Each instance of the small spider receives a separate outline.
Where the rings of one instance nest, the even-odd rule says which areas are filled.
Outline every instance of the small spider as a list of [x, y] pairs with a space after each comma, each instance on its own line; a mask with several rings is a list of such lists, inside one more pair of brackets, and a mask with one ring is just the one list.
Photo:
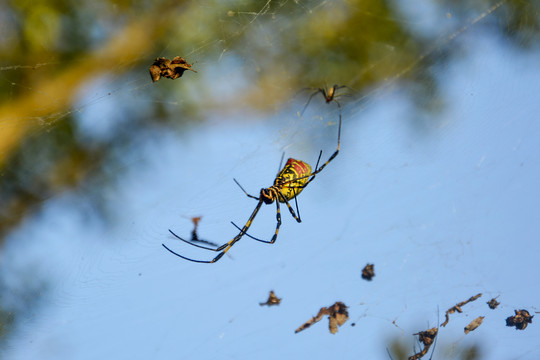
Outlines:
[[[348, 87], [344, 85], [340, 86], [336, 84], [337, 85], [335, 85], [328, 89], [324, 88], [317, 88], [315, 92], [313, 93], [312, 93], [302, 111], [300, 114], [301, 116], [304, 113], [311, 101], [313, 97], [319, 93], [321, 93], [322, 94], [324, 98], [326, 103], [328, 104], [333, 101], [334, 102], [338, 105], [339, 110], [341, 111], [341, 107], [340, 103], [335, 98], [340, 96], [336, 94], [339, 89], [345, 88]], [[306, 90], [311, 88], [307, 88], [303, 90]]]
[[[258, 197], [247, 193], [241, 185], [234, 179], [235, 182], [248, 197], [257, 200], [258, 202], [250, 217], [241, 229], [233, 223], [241, 231], [232, 240], [216, 248], [207, 247], [195, 244], [182, 238], [169, 229], [171, 234], [180, 240], [195, 247], [220, 253], [211, 260], [199, 260], [188, 258], [173, 251], [164, 244], [162, 244], [165, 249], [177, 256], [190, 261], [201, 263], [212, 263], [216, 262], [238, 241], [245, 235], [258, 241], [270, 244], [272, 244], [276, 241], [281, 223], [280, 203], [285, 203], [294, 219], [300, 223], [301, 221], [296, 198], [309, 183], [314, 180], [316, 175], [322, 171], [338, 154], [340, 149], [341, 119], [341, 114], [339, 114], [338, 136], [337, 149], [324, 164], [319, 167], [320, 159], [322, 155], [321, 149], [314, 171], [312, 171], [310, 165], [300, 160], [289, 158], [283, 168], [276, 176], [273, 185], [267, 188], [262, 188]], [[277, 223], [274, 235], [269, 241], [255, 238], [248, 234], [247, 232], [263, 203], [269, 204], [276, 203], [276, 217]], [[296, 208], [296, 213], [289, 203], [293, 198], [295, 200]]]

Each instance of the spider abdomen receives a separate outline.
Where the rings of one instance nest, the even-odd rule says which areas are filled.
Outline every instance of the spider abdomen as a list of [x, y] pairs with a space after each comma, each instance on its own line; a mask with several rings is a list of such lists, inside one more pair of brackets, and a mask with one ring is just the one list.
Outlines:
[[273, 186], [278, 189], [282, 197], [278, 200], [283, 203], [285, 200], [289, 201], [299, 194], [300, 194], [304, 187], [307, 183], [311, 174], [311, 168], [309, 164], [300, 160], [289, 158], [283, 169], [279, 173], [276, 178]]

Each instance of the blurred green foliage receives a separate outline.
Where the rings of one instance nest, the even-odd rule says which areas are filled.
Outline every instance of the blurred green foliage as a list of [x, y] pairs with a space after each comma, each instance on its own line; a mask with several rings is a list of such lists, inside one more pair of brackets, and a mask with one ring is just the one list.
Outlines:
[[[476, 344], [468, 345], [456, 343], [445, 343], [444, 340], [438, 339], [437, 341], [422, 358], [425, 359], [431, 359], [433, 351], [438, 347], [437, 353], [442, 355], [442, 359], [469, 360], [476, 360], [481, 359], [484, 357], [482, 349]], [[414, 348], [411, 348], [410, 338], [407, 338], [407, 342], [402, 337], [390, 339], [388, 342], [388, 346], [387, 351], [393, 360], [407, 360], [412, 356], [423, 349], [423, 344], [415, 344]]]

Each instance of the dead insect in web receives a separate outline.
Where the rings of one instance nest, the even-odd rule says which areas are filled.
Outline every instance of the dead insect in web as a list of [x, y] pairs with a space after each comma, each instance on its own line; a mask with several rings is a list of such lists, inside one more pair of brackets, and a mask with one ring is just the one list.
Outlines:
[[375, 276], [374, 269], [374, 264], [367, 264], [363, 269], [361, 275], [362, 278], [366, 280], [371, 281], [374, 276]]
[[426, 355], [430, 348], [433, 344], [438, 333], [438, 328], [432, 328], [425, 331], [422, 331], [412, 335], [418, 335], [419, 339], [419, 340], [424, 346], [424, 348], [419, 352], [409, 357], [409, 360], [416, 360], [421, 358]]
[[181, 57], [177, 56], [171, 60], [161, 57], [156, 59], [150, 67], [149, 71], [153, 82], [157, 81], [162, 77], [168, 78], [173, 80], [181, 77], [186, 70], [197, 72], [191, 68], [192, 64], [187, 63], [187, 61]]
[[197, 230], [198, 228], [198, 224], [202, 218], [203, 217], [199, 216], [197, 217], [192, 217], [191, 219], [192, 223], [193, 221], [194, 227], [191, 234], [191, 241], [192, 243], [196, 242], [205, 244], [213, 246], [218, 246], [218, 244], [212, 242], [207, 240], [200, 239], [198, 236]]
[[480, 316], [475, 319], [464, 328], [464, 333], [467, 334], [472, 331], [473, 331], [481, 325], [483, 321], [484, 317], [482, 316]]
[[[328, 104], [332, 102], [336, 103], [341, 112], [341, 104], [337, 101], [337, 97], [342, 96], [337, 94], [337, 91], [343, 88], [347, 87], [343, 85], [341, 86], [337, 85], [337, 84], [328, 89], [326, 88], [316, 88], [314, 93], [312, 93], [302, 111], [300, 114], [301, 116], [305, 112], [313, 97], [318, 94], [321, 93], [324, 98], [326, 103]], [[305, 90], [314, 89], [312, 88], [306, 88], [301, 91]]]
[[324, 315], [329, 315], [329, 331], [333, 334], [337, 333], [338, 329], [338, 326], [342, 326], [349, 318], [348, 314], [347, 307], [343, 302], [337, 302], [329, 307], [324, 307], [320, 309], [318, 314], [314, 317], [296, 329], [295, 334], [309, 327], [322, 319]]
[[449, 321], [449, 314], [452, 314], [456, 312], [461, 313], [463, 312], [461, 308], [463, 306], [468, 303], [476, 300], [483, 295], [480, 293], [474, 296], [473, 296], [467, 300], [459, 303], [447, 310], [445, 314], [445, 322], [444, 322], [439, 326], [445, 327]]
[[282, 299], [277, 297], [272, 289], [269, 294], [269, 296], [266, 302], [262, 303], [259, 303], [261, 307], [265, 305], [268, 306], [279, 305]]
[[490, 309], [496, 309], [500, 304], [501, 303], [496, 300], [497, 298], [498, 297], [494, 298], [488, 301], [487, 303]]
[[517, 328], [515, 329], [517, 330], [524, 330], [527, 326], [528, 324], [532, 323], [532, 318], [535, 316], [530, 314], [527, 310], [521, 310], [514, 310], [516, 315], [512, 316], [511, 316], [506, 319], [506, 326], [513, 327]]

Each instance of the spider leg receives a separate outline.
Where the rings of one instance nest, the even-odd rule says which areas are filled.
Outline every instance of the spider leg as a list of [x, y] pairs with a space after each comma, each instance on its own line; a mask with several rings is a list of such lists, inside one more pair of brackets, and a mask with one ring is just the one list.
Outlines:
[[324, 89], [320, 89], [320, 88], [313, 93], [311, 95], [308, 100], [308, 101], [304, 107], [300, 114], [302, 116], [305, 111], [310, 103], [313, 97], [319, 93], [322, 93], [325, 98], [326, 98], [325, 92]]
[[[276, 215], [277, 219], [277, 223], [276, 232], [270, 241], [261, 239], [253, 236], [249, 234], [242, 229], [238, 225], [231, 221], [231, 224], [239, 230], [245, 235], [250, 238], [257, 241], [269, 244], [273, 244], [276, 240], [278, 231], [281, 224], [281, 215], [280, 210], [277, 204], [277, 213]], [[284, 200], [291, 214], [296, 221], [300, 223], [301, 222], [299, 210], [296, 195], [295, 196], [295, 201], [296, 209], [298, 217], [295, 212], [287, 200], [283, 198], [280, 193], [280, 197]]]
[[317, 162], [315, 168], [316, 169], [317, 169], [322, 155], [322, 150], [320, 150], [320, 151]]
[[325, 163], [319, 167], [313, 172], [312, 172], [311, 176], [313, 176], [304, 186], [304, 187], [308, 185], [307, 184], [313, 180], [314, 176], [323, 170], [338, 154], [340, 149], [340, 145], [341, 127], [342, 121], [341, 114], [339, 114], [338, 138], [338, 142], [336, 151], [335, 151]]
[[248, 194], [246, 190], [241, 186], [237, 180], [233, 178], [233, 179], [235, 182], [247, 196], [254, 199], [259, 200], [259, 198], [255, 196]]
[[259, 202], [246, 223], [238, 235], [237, 235], [230, 241], [216, 248], [205, 247], [200, 245], [194, 244], [180, 237], [170, 230], [169, 231], [177, 238], [193, 246], [207, 250], [218, 252], [220, 253], [211, 260], [199, 260], [186, 257], [175, 252], [170, 249], [164, 244], [161, 245], [170, 252], [175, 255], [186, 260], [199, 263], [214, 263], [221, 259], [221, 258], [236, 242], [240, 240], [242, 236], [246, 233], [259, 210], [263, 202], [261, 199]]
[[300, 177], [293, 179], [283, 183], [282, 185], [284, 185], [291, 182], [301, 180], [299, 179], [309, 178], [309, 180], [302, 186], [301, 187], [302, 189], [306, 187], [315, 177], [315, 175], [319, 173], [338, 155], [340, 148], [341, 125], [342, 121], [341, 117], [341, 113], [339, 116], [338, 135], [338, 140], [337, 149], [324, 164], [319, 167], [318, 166], [322, 152], [323, 151], [320, 152], [316, 168], [315, 166], [315, 171], [314, 171], [310, 174]]
[[[249, 234], [247, 234], [247, 231], [252, 222], [248, 221], [248, 224], [241, 229], [233, 222], [231, 222], [234, 226], [240, 229], [240, 234], [237, 236], [241, 236], [246, 235], [250, 238], [264, 243], [272, 244], [276, 241], [279, 231], [279, 229], [282, 223], [281, 218], [281, 213], [279, 205], [279, 198], [275, 199], [276, 205], [276, 227], [275, 232], [270, 241], [265, 240], [257, 238]], [[295, 218], [297, 217], [294, 214]]]
[[[277, 174], [279, 174], [282, 168], [282, 164], [284, 159], [285, 153], [284, 151], [282, 154], [282, 156], [280, 162], [279, 168], [278, 169]], [[277, 178], [277, 175], [276, 176]]]
[[[238, 227], [233, 223], [235, 227], [239, 228], [240, 232], [237, 236], [236, 236], [229, 242], [223, 245], [219, 248], [219, 250], [223, 250], [224, 248], [223, 254], [227, 252], [243, 235], [247, 235], [247, 232], [252, 223], [260, 208], [262, 206], [263, 200], [261, 199], [252, 213], [250, 217], [242, 229]], [[249, 234], [248, 237], [252, 237]]]
[[[171, 230], [169, 228], [169, 231], [173, 236], [182, 241], [186, 243], [195, 247], [201, 248], [207, 250], [216, 251], [216, 248], [212, 248], [199, 245], [195, 244], [192, 242], [182, 238], [175, 233]], [[195, 240], [198, 241], [200, 240]]]
[[333, 101], [334, 102], [337, 104], [340, 114], [341, 114], [341, 106], [339, 102], [334, 98]]
[[298, 206], [297, 198], [295, 190], [296, 187], [292, 187], [293, 190], [295, 203], [297, 215], [296, 214], [288, 201], [284, 198], [283, 199], [289, 210], [294, 219], [299, 223], [301, 222], [300, 214]]
[[207, 261], [188, 258], [175, 252], [170, 249], [164, 244], [162, 244], [163, 247], [170, 252], [175, 255], [181, 258], [192, 262], [201, 263], [211, 263], [215, 262], [220, 259], [222, 255], [223, 256], [224, 253], [222, 253], [218, 254], [218, 256], [212, 260]]
[[[251, 235], [246, 232], [245, 231], [244, 235], [254, 240], [265, 243], [269, 244], [270, 242], [270, 241], [257, 238]], [[244, 231], [238, 225], [231, 221], [231, 224], [235, 227], [241, 232]]]
[[277, 199], [275, 200], [276, 204], [276, 221], [277, 219], [276, 229], [274, 234], [270, 241], [270, 244], [273, 244], [276, 240], [278, 235], [279, 229], [281, 225], [281, 214], [279, 204], [279, 199]]
[[192, 243], [196, 242], [213, 246], [217, 247], [219, 245], [215, 243], [207, 240], [199, 239], [193, 239], [192, 237], [191, 242]]

